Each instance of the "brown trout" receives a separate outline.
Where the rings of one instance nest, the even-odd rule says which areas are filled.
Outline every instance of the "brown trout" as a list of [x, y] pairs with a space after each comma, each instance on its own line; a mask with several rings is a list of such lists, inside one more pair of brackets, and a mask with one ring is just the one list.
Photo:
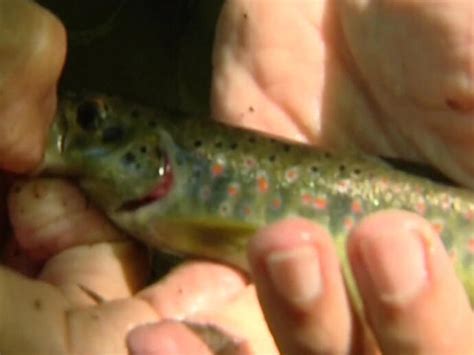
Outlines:
[[62, 98], [51, 134], [43, 166], [43, 172], [74, 177], [88, 197], [94, 201], [118, 227], [154, 248], [186, 255], [213, 258], [247, 270], [246, 243], [257, 228], [287, 216], [300, 216], [308, 218], [326, 227], [333, 236], [346, 269], [345, 240], [350, 228], [366, 214], [382, 209], [395, 208], [416, 212], [426, 218], [440, 234], [472, 301], [474, 301], [474, 193], [463, 189], [442, 185], [392, 168], [381, 160], [354, 154], [334, 155], [305, 145], [289, 144], [248, 131], [198, 119], [174, 119], [149, 108], [115, 98], [99, 95], [80, 96], [72, 95]]

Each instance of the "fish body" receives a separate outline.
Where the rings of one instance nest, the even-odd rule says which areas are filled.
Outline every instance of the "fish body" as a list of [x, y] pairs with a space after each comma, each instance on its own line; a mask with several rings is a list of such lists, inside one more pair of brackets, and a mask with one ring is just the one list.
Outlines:
[[152, 109], [115, 98], [99, 95], [65, 97], [61, 102], [51, 134], [43, 167], [44, 172], [73, 176], [87, 195], [98, 205], [117, 226], [154, 248], [189, 255], [212, 258], [247, 270], [246, 243], [255, 230], [273, 221], [290, 216], [302, 216], [325, 226], [334, 238], [346, 270], [345, 241], [352, 226], [369, 213], [384, 209], [394, 208], [412, 211], [426, 218], [440, 234], [472, 301], [474, 301], [474, 193], [468, 190], [447, 186], [394, 169], [380, 160], [356, 154], [337, 155], [300, 144], [289, 144], [248, 131], [213, 122], [190, 118], [181, 120], [161, 114]]

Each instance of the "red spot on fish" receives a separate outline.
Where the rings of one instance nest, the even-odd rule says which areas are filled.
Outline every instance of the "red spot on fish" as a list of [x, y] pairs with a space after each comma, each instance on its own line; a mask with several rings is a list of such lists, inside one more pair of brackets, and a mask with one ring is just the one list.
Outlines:
[[451, 207], [452, 203], [452, 200], [450, 196], [449, 195], [445, 195], [442, 197], [441, 204], [441, 208], [446, 211], [447, 210]]
[[250, 169], [255, 167], [256, 165], [256, 160], [254, 158], [250, 157], [246, 157], [244, 160], [244, 164], [246, 167], [246, 168]]
[[313, 201], [313, 206], [315, 209], [322, 210], [327, 208], [327, 203], [328, 205], [327, 199], [324, 197], [315, 197]]
[[436, 221], [434, 222], [432, 222], [431, 225], [433, 229], [437, 234], [441, 234], [444, 228], [444, 226], [442, 222]]
[[214, 163], [211, 168], [211, 172], [213, 177], [217, 177], [223, 174], [224, 170], [224, 166], [220, 163]]
[[279, 198], [274, 198], [272, 201], [272, 207], [275, 209], [279, 209], [281, 207], [282, 203], [281, 199]]
[[227, 193], [229, 197], [236, 197], [239, 192], [239, 186], [236, 184], [230, 184], [227, 189]]
[[247, 206], [245, 206], [242, 210], [244, 215], [246, 216], [250, 216], [252, 211], [251, 212], [251, 208]]
[[346, 217], [343, 222], [343, 224], [346, 230], [348, 231], [352, 229], [355, 223], [354, 219], [351, 217]]
[[257, 178], [257, 187], [259, 192], [261, 193], [265, 193], [267, 192], [269, 188], [269, 184], [268, 179], [264, 176], [260, 176], [258, 177]]
[[470, 222], [474, 220], [474, 210], [470, 209], [472, 210], [468, 210], [464, 215], [465, 219]]
[[426, 211], [426, 205], [424, 201], [419, 201], [419, 202], [415, 204], [415, 212], [421, 215], [425, 215]]
[[472, 237], [468, 240], [467, 245], [467, 250], [470, 252], [468, 253], [474, 254], [474, 237]]
[[298, 179], [299, 175], [297, 168], [291, 168], [287, 170], [286, 169], [285, 175], [285, 179], [288, 181], [286, 182], [292, 183], [296, 181]]
[[301, 197], [301, 201], [303, 205], [308, 206], [312, 204], [313, 199], [312, 195], [308, 193], [304, 193]]
[[358, 200], [354, 200], [351, 205], [351, 209], [352, 213], [357, 214], [363, 213], [362, 212], [362, 205], [360, 201]]

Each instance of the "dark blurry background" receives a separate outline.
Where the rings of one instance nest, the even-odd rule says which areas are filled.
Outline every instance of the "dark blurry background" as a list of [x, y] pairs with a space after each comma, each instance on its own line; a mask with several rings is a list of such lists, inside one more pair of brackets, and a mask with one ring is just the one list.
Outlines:
[[61, 87], [70, 90], [90, 90], [119, 95], [158, 107], [190, 113], [207, 114], [211, 71], [211, 53], [216, 21], [223, 0], [78, 0], [37, 0], [56, 14], [65, 24], [69, 34], [69, 50]]

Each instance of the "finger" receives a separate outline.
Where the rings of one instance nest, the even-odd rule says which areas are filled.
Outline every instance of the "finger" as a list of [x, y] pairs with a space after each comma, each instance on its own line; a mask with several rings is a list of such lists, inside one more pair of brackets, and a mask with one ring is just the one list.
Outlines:
[[214, 354], [204, 341], [200, 339], [198, 335], [192, 332], [188, 327], [181, 323], [172, 321], [166, 321], [158, 324], [142, 326], [134, 329], [127, 337], [127, 345], [132, 355], [145, 355], [149, 354], [160, 355], [182, 355], [189, 354], [210, 355]]
[[[387, 133], [388, 137], [370, 130], [363, 130], [358, 126], [358, 131], [365, 132], [366, 140], [377, 140], [378, 147], [383, 147], [380, 141], [381, 137], [393, 152], [386, 152], [407, 159], [424, 160], [434, 164], [449, 176], [465, 185], [474, 186], [474, 164], [469, 154], [473, 148], [473, 130], [466, 128], [465, 121], [473, 117], [474, 105], [474, 90], [471, 84], [473, 77], [472, 65], [474, 57], [470, 41], [465, 39], [472, 37], [472, 20], [474, 9], [470, 0], [432, 2], [403, 0], [392, 1], [381, 7], [378, 1], [363, 1], [343, 0], [338, 2], [339, 21], [346, 37], [341, 43], [347, 44], [353, 66], [358, 68], [358, 80], [364, 84], [368, 92], [366, 99], [372, 103], [379, 133]], [[393, 31], [389, 29], [402, 27], [404, 31]], [[380, 148], [377, 153], [384, 153]]]
[[[214, 117], [229, 123], [246, 127], [304, 142], [314, 142], [320, 139], [322, 115], [319, 115], [324, 86], [325, 58], [325, 48], [320, 30], [323, 26], [324, 1], [240, 0], [229, 0], [224, 3], [216, 29], [213, 54], [213, 74], [211, 94], [211, 105]], [[308, 71], [316, 74], [308, 76]], [[260, 21], [265, 18], [272, 21]]]
[[161, 318], [184, 319], [201, 324], [213, 324], [240, 339], [245, 339], [248, 347], [257, 354], [276, 354], [277, 350], [265, 322], [253, 287], [248, 285], [246, 279], [241, 273], [230, 267], [210, 262], [192, 262], [181, 266], [177, 268], [163, 280], [141, 292], [136, 296], [147, 301]]
[[54, 256], [46, 262], [37, 278], [58, 287], [69, 302], [75, 307], [95, 305], [114, 300], [130, 297], [143, 288], [149, 280], [150, 270], [146, 249], [131, 241], [121, 241], [119, 242], [108, 242], [70, 248]]
[[88, 354], [92, 355], [111, 354], [128, 354], [124, 340], [127, 332], [132, 328], [142, 324], [157, 321], [157, 317], [151, 307], [141, 300], [133, 299], [124, 299], [101, 304], [94, 307], [75, 308], [68, 302], [60, 291], [52, 286], [43, 282], [29, 280], [0, 266], [0, 319], [0, 352], [7, 354]]
[[241, 351], [249, 351], [255, 354], [267, 354], [265, 355], [280, 354], [266, 322], [259, 303], [254, 285], [249, 285], [235, 297], [230, 300], [220, 307], [214, 308], [206, 312], [202, 312], [187, 318], [189, 321], [204, 324], [217, 325], [219, 329], [232, 336], [234, 343], [239, 343]]
[[369, 216], [356, 227], [351, 236], [349, 244], [349, 252], [352, 268], [364, 302], [368, 319], [385, 354], [413, 353], [420, 354], [465, 354], [474, 352], [474, 318], [465, 292], [461, 283], [457, 277], [442, 243], [429, 224], [419, 216], [407, 212], [397, 211], [385, 211]]
[[37, 260], [44, 260], [67, 248], [78, 245], [119, 240], [125, 239], [124, 235], [113, 227], [102, 214], [97, 211], [83, 196], [77, 188], [67, 181], [56, 179], [41, 178], [37, 179], [17, 181], [11, 189], [8, 200], [10, 218], [14, 233], [22, 248], [28, 255]]
[[234, 297], [246, 287], [247, 281], [243, 274], [232, 268], [216, 263], [201, 261], [203, 262], [194, 262], [179, 266], [158, 283], [147, 288], [137, 294], [137, 297], [148, 302], [161, 318], [169, 318], [182, 319], [197, 313], [215, 309], [228, 301]]
[[250, 245], [249, 253], [252, 270], [261, 304], [270, 328], [281, 351], [286, 354], [335, 354], [352, 352], [358, 345], [353, 342], [354, 328], [349, 304], [335, 249], [328, 234], [321, 228], [303, 219], [289, 219], [275, 224], [260, 231]]
[[41, 160], [46, 133], [53, 117], [56, 105], [56, 85], [63, 65], [66, 48], [65, 30], [61, 23], [50, 13], [32, 1], [26, 0], [11, 1], [7, 0], [0, 0], [0, 51], [2, 55], [0, 59], [0, 90], [2, 94], [0, 98], [0, 133], [2, 137], [0, 141], [0, 169], [5, 169], [17, 172], [31, 171]]
[[144, 249], [131, 241], [126, 240], [100, 213], [91, 206], [74, 186], [66, 181], [55, 179], [38, 179], [18, 182], [14, 185], [9, 197], [10, 214], [15, 235], [25, 251], [39, 261], [48, 258], [38, 278], [59, 287], [74, 305], [92, 304], [129, 296], [143, 287], [149, 274], [148, 260]]
[[164, 322], [139, 327], [135, 328], [127, 337], [127, 344], [132, 355], [145, 355], [149, 354], [158, 355], [185, 355], [190, 354], [205, 355], [209, 354], [222, 355], [247, 355], [256, 354], [249, 349], [248, 342], [234, 340], [223, 331], [213, 326], [185, 323], [174, 321], [162, 321]]

